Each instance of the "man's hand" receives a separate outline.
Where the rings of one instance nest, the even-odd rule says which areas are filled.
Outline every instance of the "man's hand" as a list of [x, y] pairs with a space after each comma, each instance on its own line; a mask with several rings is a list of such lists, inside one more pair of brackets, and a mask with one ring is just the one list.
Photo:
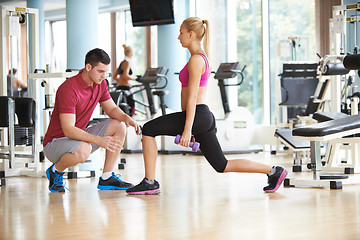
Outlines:
[[139, 125], [129, 116], [122, 111], [119, 107], [115, 105], [114, 101], [111, 98], [108, 100], [100, 103], [101, 107], [103, 108], [105, 112], [110, 118], [119, 120], [120, 121], [125, 123], [127, 128], [128, 127], [130, 126], [134, 127], [135, 130], [137, 135], [139, 135], [141, 131]]
[[121, 141], [117, 138], [113, 136], [105, 136], [103, 137], [99, 137], [99, 140], [97, 140], [96, 144], [105, 149], [111, 151], [109, 152], [114, 152], [121, 151], [122, 145]]
[[126, 124], [126, 128], [127, 127], [131, 126], [134, 127], [135, 130], [137, 135], [139, 135], [141, 131], [140, 132], [140, 127], [130, 116], [126, 115], [125, 114], [125, 118], [123, 122]]

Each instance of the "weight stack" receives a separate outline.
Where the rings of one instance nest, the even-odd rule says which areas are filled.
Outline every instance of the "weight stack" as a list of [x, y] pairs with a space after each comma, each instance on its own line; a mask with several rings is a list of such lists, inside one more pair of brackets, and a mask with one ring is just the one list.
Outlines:
[[22, 145], [31, 146], [32, 144], [32, 138], [33, 128], [31, 127], [20, 127], [17, 125], [14, 126], [15, 136], [15, 145]]

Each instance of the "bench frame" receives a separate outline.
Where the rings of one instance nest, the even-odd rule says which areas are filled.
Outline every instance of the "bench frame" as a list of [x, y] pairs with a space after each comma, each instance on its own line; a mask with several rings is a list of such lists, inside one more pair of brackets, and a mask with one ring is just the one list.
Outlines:
[[[320, 171], [338, 172], [341, 171], [346, 174], [356, 173], [360, 173], [360, 163], [359, 165], [360, 157], [359, 155], [360, 151], [360, 138], [349, 138], [345, 137], [348, 136], [360, 133], [360, 128], [349, 130], [318, 137], [294, 136], [294, 139], [301, 141], [310, 141], [310, 152], [313, 175], [313, 180], [304, 180], [292, 178], [286, 178], [284, 182], [284, 187], [314, 187], [336, 189], [342, 189], [343, 181], [333, 180], [326, 180], [320, 179]], [[341, 163], [339, 153], [340, 150], [345, 150], [351, 153], [352, 159], [351, 164], [345, 164]], [[320, 147], [320, 142], [328, 142], [328, 145], [325, 156], [326, 160], [326, 167], [322, 168]], [[350, 184], [360, 183], [351, 179], [346, 179], [343, 183]], [[347, 146], [344, 149], [343, 146]]]

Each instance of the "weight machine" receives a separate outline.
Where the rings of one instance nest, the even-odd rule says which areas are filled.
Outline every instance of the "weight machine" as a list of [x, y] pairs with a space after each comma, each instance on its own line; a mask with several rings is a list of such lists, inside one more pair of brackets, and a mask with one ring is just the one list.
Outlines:
[[[295, 129], [292, 133], [296, 140], [306, 140], [310, 142], [310, 147], [311, 159], [310, 166], [313, 173], [313, 178], [309, 180], [305, 179], [286, 178], [284, 182], [284, 186], [291, 187], [296, 187], [300, 186], [336, 189], [341, 189], [343, 184], [350, 184], [359, 183], [355, 178], [349, 177], [349, 174], [360, 173], [359, 142], [359, 117], [358, 113], [359, 99], [355, 86], [350, 92], [352, 81], [350, 77], [344, 81], [339, 75], [334, 74], [331, 78], [331, 112], [339, 114], [341, 112], [351, 113], [352, 117], [346, 114], [340, 118]], [[347, 11], [350, 10], [360, 11], [360, 3], [348, 5], [336, 6], [333, 7], [333, 17], [330, 21], [330, 55], [323, 58], [320, 62], [320, 69], [323, 74], [332, 69], [329, 64], [334, 64], [335, 72], [343, 71], [348, 72], [351, 77], [355, 76], [352, 70], [360, 70], [360, 61], [359, 48], [355, 46], [353, 54], [349, 54], [345, 55], [346, 29], [346, 23], [354, 24], [354, 37], [356, 46], [356, 22], [360, 21], [359, 16], [347, 16]], [[320, 142], [328, 142], [324, 159], [322, 158], [320, 150]], [[328, 172], [343, 173], [338, 175], [328, 174], [320, 174], [322, 171]], [[350, 104], [350, 110], [346, 107]], [[342, 182], [338, 179], [345, 179]], [[322, 162], [325, 162], [324, 167]]]
[[[40, 138], [40, 123], [37, 118], [38, 110], [38, 104], [35, 99], [32, 83], [33, 82], [29, 81], [28, 88], [28, 96], [31, 98], [15, 98], [11, 96], [6, 97], [8, 86], [11, 90], [10, 93], [13, 94], [13, 80], [11, 76], [10, 87], [5, 80], [0, 85], [0, 94], [3, 100], [1, 109], [2, 113], [1, 136], [0, 172], [1, 184], [5, 184], [5, 176], [18, 176], [22, 175], [31, 176], [40, 176], [42, 166], [39, 162], [43, 159], [40, 153], [42, 149]], [[38, 11], [37, 9], [0, 6], [0, 17], [1, 21], [0, 26], [0, 46], [1, 50], [0, 57], [0, 75], [3, 79], [7, 79], [8, 69], [18, 68], [20, 72], [27, 73], [32, 71], [38, 64]], [[17, 134], [15, 130], [16, 126], [22, 127], [31, 128], [32, 133], [25, 136], [29, 140], [20, 144], [16, 144]], [[20, 60], [21, 56], [20, 40], [26, 41], [25, 59]], [[32, 49], [33, 54], [29, 55], [29, 49]], [[21, 37], [23, 32], [27, 33], [25, 37]], [[18, 119], [16, 123], [15, 112]], [[24, 99], [27, 103], [21, 103]], [[20, 109], [26, 105], [26, 109]], [[25, 27], [25, 31], [20, 30]]]

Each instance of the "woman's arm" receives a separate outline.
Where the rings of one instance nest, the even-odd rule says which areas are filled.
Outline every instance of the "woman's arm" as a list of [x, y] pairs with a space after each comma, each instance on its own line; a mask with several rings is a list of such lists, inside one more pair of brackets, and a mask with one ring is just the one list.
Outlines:
[[182, 136], [179, 143], [183, 146], [188, 147], [191, 139], [191, 133], [192, 127], [194, 120], [195, 115], [196, 105], [198, 94], [201, 75], [204, 67], [204, 61], [201, 56], [197, 55], [193, 55], [189, 60], [188, 68], [189, 76], [189, 80], [187, 89], [186, 104], [186, 117], [184, 129]]

